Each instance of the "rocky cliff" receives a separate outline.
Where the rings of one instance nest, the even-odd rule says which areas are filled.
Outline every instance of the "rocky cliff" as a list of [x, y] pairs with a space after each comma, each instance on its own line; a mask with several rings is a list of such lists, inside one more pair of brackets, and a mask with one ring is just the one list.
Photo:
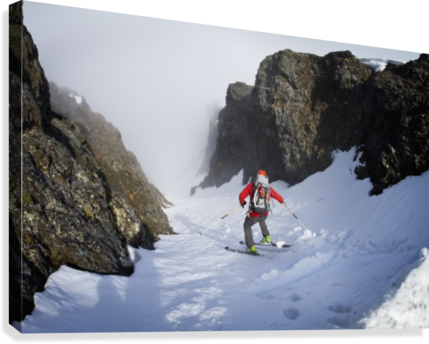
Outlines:
[[200, 187], [218, 186], [228, 181], [242, 169], [244, 184], [261, 168], [267, 170], [272, 180], [282, 180], [292, 185], [301, 181], [315, 172], [322, 171], [331, 164], [334, 150], [347, 150], [356, 145], [362, 153], [361, 159], [362, 165], [355, 172], [359, 178], [370, 178], [373, 185], [372, 194], [379, 194], [387, 187], [396, 183], [409, 175], [419, 175], [429, 168], [428, 154], [429, 144], [429, 55], [422, 54], [418, 60], [402, 65], [390, 64], [382, 71], [376, 72], [347, 51], [331, 53], [323, 57], [284, 50], [264, 59], [260, 65], [254, 87], [236, 83], [228, 87], [225, 108], [219, 113], [217, 146], [211, 160], [209, 175], [201, 182]]
[[22, 2], [10, 5], [9, 20], [9, 135], [9, 191], [9, 263], [9, 310], [9, 322], [22, 319], [34, 309], [33, 294], [43, 289], [48, 276], [62, 265], [68, 265], [78, 269], [104, 274], [130, 275], [135, 270], [126, 246], [153, 249], [159, 234], [173, 234], [168, 220], [162, 209], [169, 204], [155, 187], [148, 182], [134, 155], [125, 149], [119, 131], [99, 114], [93, 113], [84, 99], [52, 84], [51, 90], [38, 59], [38, 51], [28, 31], [22, 23]]
[[134, 154], [126, 149], [122, 141], [120, 132], [100, 114], [93, 112], [83, 96], [66, 88], [60, 88], [50, 81], [50, 103], [53, 111], [65, 117], [80, 127], [84, 138], [106, 180], [110, 189], [111, 207], [116, 216], [116, 222], [121, 233], [127, 238], [127, 242], [133, 246], [151, 247], [151, 243], [145, 243], [145, 240], [135, 233], [141, 232], [137, 229], [142, 224], [157, 241], [159, 234], [173, 234], [168, 220], [162, 208], [172, 205], [148, 180]]

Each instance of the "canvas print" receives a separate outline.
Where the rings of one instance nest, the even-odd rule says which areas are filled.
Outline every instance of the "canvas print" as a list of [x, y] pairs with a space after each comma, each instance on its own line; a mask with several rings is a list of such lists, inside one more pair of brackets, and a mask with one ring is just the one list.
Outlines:
[[429, 54], [393, 50], [204, 25], [25, 1], [9, 5], [9, 323], [21, 333], [164, 332], [414, 329], [429, 328], [429, 215], [427, 199], [429, 190]]

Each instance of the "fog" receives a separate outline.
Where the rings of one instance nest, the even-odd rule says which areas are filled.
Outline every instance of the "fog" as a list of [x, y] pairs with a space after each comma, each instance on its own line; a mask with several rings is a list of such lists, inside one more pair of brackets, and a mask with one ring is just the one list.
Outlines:
[[309, 39], [201, 24], [196, 24], [95, 10], [84, 9], [24, 1], [24, 22], [33, 37], [39, 51], [39, 58], [48, 80], [55, 82], [60, 87], [66, 87], [75, 91], [84, 97], [93, 111], [101, 113], [105, 118], [120, 130], [125, 146], [136, 155], [148, 179], [167, 196], [175, 194], [188, 195], [191, 186], [198, 184], [204, 176], [201, 172], [208, 135], [209, 121], [215, 115], [212, 110], [224, 107], [226, 91], [229, 84], [239, 81], [253, 85], [260, 62], [267, 56], [287, 48], [298, 52], [311, 53], [322, 56], [332, 51], [349, 50], [359, 58], [385, 58], [407, 62], [418, 58], [418, 53]]

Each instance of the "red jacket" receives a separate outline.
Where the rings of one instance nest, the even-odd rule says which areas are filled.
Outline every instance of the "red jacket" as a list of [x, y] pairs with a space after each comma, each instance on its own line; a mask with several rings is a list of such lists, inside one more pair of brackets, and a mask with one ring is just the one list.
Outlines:
[[[254, 186], [253, 182], [250, 182], [242, 191], [239, 196], [239, 201], [241, 205], [243, 205], [247, 196], [253, 197], [253, 194]], [[270, 188], [270, 193], [269, 197], [272, 197], [281, 203], [285, 203], [283, 197], [276, 192], [271, 186]], [[261, 215], [262, 214], [255, 213], [257, 212], [250, 211], [249, 216], [252, 217], [257, 217]], [[262, 215], [268, 215], [268, 210], [267, 212]]]

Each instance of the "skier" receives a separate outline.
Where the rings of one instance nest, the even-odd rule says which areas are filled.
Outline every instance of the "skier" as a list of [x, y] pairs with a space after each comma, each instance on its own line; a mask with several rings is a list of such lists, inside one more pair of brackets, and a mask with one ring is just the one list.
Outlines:
[[272, 197], [281, 203], [285, 203], [283, 197], [276, 192], [273, 188], [269, 186], [267, 173], [263, 170], [259, 170], [256, 176], [255, 182], [250, 182], [242, 191], [239, 196], [239, 201], [242, 207], [246, 204], [245, 200], [247, 196], [250, 196], [249, 210], [244, 222], [244, 228], [245, 240], [247, 247], [246, 252], [250, 254], [258, 254], [254, 243], [251, 227], [258, 222], [263, 235], [262, 244], [269, 244], [271, 241], [269, 232], [265, 220], [267, 219], [269, 211], [269, 202]]

